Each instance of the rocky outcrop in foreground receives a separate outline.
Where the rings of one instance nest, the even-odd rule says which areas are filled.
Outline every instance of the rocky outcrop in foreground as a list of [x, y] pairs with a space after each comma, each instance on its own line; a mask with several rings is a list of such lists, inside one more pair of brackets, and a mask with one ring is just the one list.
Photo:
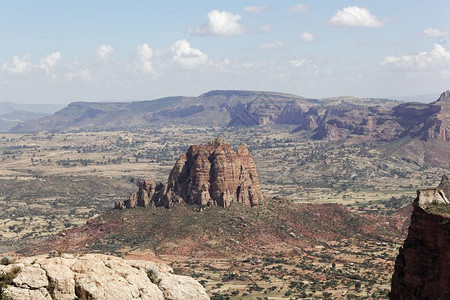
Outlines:
[[0, 287], [0, 298], [15, 300], [30, 299], [41, 300], [69, 300], [78, 299], [101, 300], [119, 299], [190, 300], [198, 300], [209, 299], [203, 287], [195, 280], [190, 277], [172, 274], [172, 269], [166, 265], [145, 261], [129, 261], [116, 257], [97, 254], [89, 254], [75, 258], [70, 255], [64, 255], [57, 257], [38, 256], [25, 258], [16, 263], [7, 265], [0, 265], [0, 278], [6, 278], [10, 279], [4, 288]]
[[235, 151], [221, 138], [219, 137], [202, 146], [195, 145], [190, 147], [186, 154], [180, 156], [170, 174], [166, 185], [145, 180], [139, 185], [139, 191], [130, 195], [129, 200], [115, 203], [115, 208], [120, 209], [137, 207], [160, 206], [171, 207], [182, 202], [192, 205], [215, 205], [226, 207], [233, 202], [239, 202], [246, 206], [256, 206], [264, 197], [259, 185], [259, 181], [255, 164], [247, 148], [243, 144]]
[[414, 208], [407, 238], [396, 260], [390, 295], [390, 300], [439, 300], [450, 299], [450, 203], [449, 199], [450, 183], [445, 175], [438, 188], [418, 191], [417, 197], [413, 204]]

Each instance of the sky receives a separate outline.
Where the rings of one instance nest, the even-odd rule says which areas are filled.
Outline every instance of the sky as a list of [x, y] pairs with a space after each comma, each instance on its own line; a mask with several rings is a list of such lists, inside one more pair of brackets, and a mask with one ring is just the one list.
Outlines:
[[238, 0], [216, 1], [84, 0], [71, 1], [51, 0], [0, 0], [0, 102], [7, 101], [21, 103], [54, 103], [63, 104], [75, 101], [132, 101], [179, 95], [193, 96], [217, 89], [276, 91], [317, 98], [336, 96], [383, 97], [429, 94], [437, 94], [450, 88], [450, 17], [450, 1], [434, 0], [358, 0], [252, 1]]

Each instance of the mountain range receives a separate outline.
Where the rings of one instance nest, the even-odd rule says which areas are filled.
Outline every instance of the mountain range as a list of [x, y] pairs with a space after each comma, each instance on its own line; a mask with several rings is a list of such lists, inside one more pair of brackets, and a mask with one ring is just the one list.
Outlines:
[[7, 132], [13, 128], [18, 124], [22, 122], [36, 119], [44, 117], [49, 116], [55, 112], [63, 108], [63, 105], [49, 104], [20, 104], [9, 102], [0, 102], [0, 132]]
[[337, 140], [353, 138], [361, 138], [365, 140], [389, 141], [404, 138], [416, 138], [422, 141], [450, 141], [450, 91], [446, 91], [433, 103], [406, 102], [384, 99], [341, 97], [314, 99], [287, 94], [268, 92], [246, 91], [224, 91], [218, 90], [209, 92], [196, 97], [170, 97], [147, 101], [125, 102], [75, 102], [51, 115], [35, 120], [22, 122], [10, 131], [15, 132], [23, 132], [122, 129], [126, 128], [173, 124], [231, 126], [261, 126], [273, 124], [282, 124], [297, 125], [293, 132], [308, 131], [313, 139], [324, 140]]
[[343, 106], [360, 107], [381, 106], [387, 109], [399, 104], [401, 102], [383, 99], [362, 99], [351, 97], [340, 97], [320, 99], [313, 99], [287, 94], [269, 92], [247, 91], [222, 91], [218, 90], [209, 92], [196, 97], [170, 97], [153, 100], [130, 102], [74, 102], [51, 116], [45, 117], [33, 122], [25, 122], [14, 128], [12, 132], [56, 131], [123, 128], [170, 124], [209, 125], [240, 126], [248, 126], [272, 124], [293, 124], [300, 125], [304, 123], [308, 112], [319, 111], [318, 108]]

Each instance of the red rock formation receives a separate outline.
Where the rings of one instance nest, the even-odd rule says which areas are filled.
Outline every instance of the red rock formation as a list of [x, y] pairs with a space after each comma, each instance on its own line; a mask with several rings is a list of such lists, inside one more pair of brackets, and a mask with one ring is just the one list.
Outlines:
[[131, 193], [128, 200], [122, 201], [115, 203], [115, 209], [121, 209], [139, 207], [146, 207], [158, 204], [160, 200], [164, 194], [165, 190], [165, 186], [161, 183], [156, 183], [152, 181], [148, 180], [144, 180], [138, 184], [139, 188], [138, 192]]
[[[443, 207], [450, 205], [449, 201], [444, 190], [439, 188], [418, 191], [418, 196], [414, 202], [414, 206], [407, 238], [396, 260], [390, 295], [390, 300], [404, 300], [408, 299], [417, 300], [439, 300], [450, 299], [450, 216], [444, 212], [440, 213]], [[440, 187], [448, 187], [450, 184], [445, 176]], [[441, 209], [436, 209], [440, 205]]]
[[258, 204], [263, 197], [260, 187], [255, 164], [246, 147], [241, 144], [236, 153], [223, 139], [219, 137], [202, 146], [191, 146], [186, 154], [181, 155], [177, 161], [169, 176], [164, 204], [166, 206], [171, 206], [173, 202], [178, 202], [180, 197], [188, 204], [229, 206], [233, 202], [239, 202], [248, 206], [253, 206]]
[[186, 154], [181, 155], [170, 173], [166, 186], [148, 181], [141, 182], [138, 193], [131, 194], [129, 200], [116, 203], [115, 209], [131, 208], [137, 206], [145, 207], [152, 205], [170, 207], [182, 202], [192, 205], [215, 205], [226, 207], [233, 202], [238, 202], [248, 206], [256, 206], [263, 198], [255, 164], [247, 148], [243, 144], [235, 151], [221, 138], [219, 137], [202, 146], [195, 145], [190, 147]]

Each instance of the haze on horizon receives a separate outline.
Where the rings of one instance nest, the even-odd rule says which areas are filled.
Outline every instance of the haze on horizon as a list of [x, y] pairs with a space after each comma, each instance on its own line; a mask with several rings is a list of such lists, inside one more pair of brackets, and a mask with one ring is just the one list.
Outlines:
[[0, 55], [0, 102], [35, 103], [54, 103], [63, 104], [74, 101], [123, 101], [149, 99], [173, 95], [197, 95], [215, 89], [260, 90], [282, 92], [317, 98], [344, 95], [367, 97], [385, 97], [436, 94], [449, 89], [450, 69], [450, 48], [448, 44], [450, 21], [446, 14], [450, 8], [448, 1], [366, 1], [311, 1], [197, 1], [193, 3], [171, 0], [162, 2], [141, 0], [123, 1], [55, 1], [9, 0], [0, 2], [0, 37], [2, 48]]

